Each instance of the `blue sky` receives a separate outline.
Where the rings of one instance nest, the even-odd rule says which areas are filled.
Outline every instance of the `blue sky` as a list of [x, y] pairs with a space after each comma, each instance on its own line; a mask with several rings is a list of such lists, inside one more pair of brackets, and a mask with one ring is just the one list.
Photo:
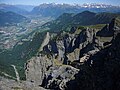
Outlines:
[[120, 0], [0, 0], [0, 3], [15, 4], [19, 4], [30, 5], [38, 5], [42, 3], [65, 3], [72, 4], [77, 3], [78, 4], [91, 3], [100, 3], [109, 4], [116, 5], [120, 5]]

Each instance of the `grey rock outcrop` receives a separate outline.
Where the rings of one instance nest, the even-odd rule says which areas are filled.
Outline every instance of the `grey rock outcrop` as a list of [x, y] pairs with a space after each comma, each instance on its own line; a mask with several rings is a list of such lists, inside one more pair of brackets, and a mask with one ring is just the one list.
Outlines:
[[48, 79], [47, 83], [45, 87], [48, 88], [53, 89], [57, 89], [64, 90], [66, 86], [66, 82], [67, 82], [75, 78], [74, 76], [77, 72], [78, 73], [79, 70], [71, 66], [67, 65], [63, 65], [58, 67], [56, 68], [57, 67], [53, 67], [53, 71], [51, 73], [51, 79], [46, 78]]
[[26, 67], [26, 77], [27, 81], [32, 82], [37, 85], [41, 85], [45, 76], [45, 74], [48, 68], [53, 65], [53, 61], [45, 55], [46, 56], [39, 55], [39, 57], [34, 57], [30, 60], [27, 62]]
[[79, 70], [71, 66], [67, 65], [64, 65], [60, 64], [60, 66], [58, 62], [56, 65], [56, 62], [52, 59], [55, 59], [51, 57], [51, 61], [49, 56], [49, 59], [48, 56], [38, 56], [40, 57], [33, 58], [29, 61], [28, 62], [26, 66], [26, 75], [27, 81], [32, 83], [38, 86], [41, 86], [47, 88], [55, 89], [59, 89], [64, 90], [61, 88], [65, 88], [66, 82], [70, 81], [70, 80], [74, 79], [74, 75], [77, 73], [78, 73]]

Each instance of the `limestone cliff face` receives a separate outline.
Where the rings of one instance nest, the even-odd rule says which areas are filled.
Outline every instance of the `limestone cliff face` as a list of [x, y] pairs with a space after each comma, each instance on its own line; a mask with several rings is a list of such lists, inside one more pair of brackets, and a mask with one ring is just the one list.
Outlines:
[[[106, 78], [102, 78], [101, 73], [104, 75], [108, 76], [108, 79], [112, 81], [114, 79], [111, 79], [107, 72], [111, 73], [111, 71], [105, 69], [107, 68], [111, 70], [111, 66], [109, 68], [110, 62], [106, 61], [106, 57], [108, 61], [109, 60], [112, 60], [107, 58], [112, 58], [115, 59], [116, 57], [119, 63], [119, 54], [120, 56], [119, 47], [119, 36], [120, 26], [119, 19], [113, 19], [110, 24], [106, 26], [102, 29], [98, 31], [95, 29], [86, 28], [81, 30], [82, 29], [76, 28], [72, 28], [70, 32], [62, 32], [57, 35], [49, 40], [49, 43], [47, 39], [47, 43], [43, 45], [43, 51], [38, 54], [38, 56], [34, 57], [26, 63], [26, 73], [27, 81], [34, 83], [35, 85], [39, 85], [45, 88], [49, 89], [66, 90], [64, 89], [72, 90], [75, 88], [75, 90], [80, 90], [78, 89], [84, 90], [88, 90], [88, 88], [91, 90], [98, 90], [97, 87], [100, 90], [103, 90], [103, 87], [99, 87], [99, 83], [100, 83], [101, 86], [102, 82], [99, 82], [105, 79]], [[109, 85], [106, 89], [110, 88], [109, 82], [104, 85]], [[113, 68], [116, 69], [116, 68], [117, 67]], [[120, 81], [116, 82], [119, 83], [119, 82]], [[106, 32], [108, 33], [103, 33]], [[114, 66], [113, 64], [112, 67]], [[95, 84], [96, 86], [93, 85]]]

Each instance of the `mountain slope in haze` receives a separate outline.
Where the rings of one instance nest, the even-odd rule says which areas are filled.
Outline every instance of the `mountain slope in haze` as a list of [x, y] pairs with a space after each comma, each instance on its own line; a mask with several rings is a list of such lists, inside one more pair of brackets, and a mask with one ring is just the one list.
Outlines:
[[63, 4], [58, 4], [53, 3], [49, 4], [40, 4], [40, 5], [35, 7], [32, 11], [31, 13], [44, 16], [58, 17], [60, 15], [64, 13], [78, 13], [88, 10], [92, 12], [97, 12], [95, 13], [100, 12], [107, 12], [116, 13], [120, 11], [120, 7], [118, 6], [107, 5], [99, 4], [92, 4], [88, 5], [90, 4], [82, 5], [77, 5]]
[[58, 32], [56, 31], [65, 30], [67, 29], [65, 28], [71, 28], [69, 27], [84, 25], [82, 26], [92, 25], [101, 24], [105, 24], [110, 23], [110, 22], [113, 18], [118, 17], [120, 16], [120, 14], [112, 13], [96, 13], [88, 11], [85, 11], [77, 14], [73, 14], [65, 13], [57, 18], [57, 19], [47, 23], [42, 26], [42, 28], [48, 27], [50, 30]]
[[8, 12], [0, 11], [0, 26], [4, 26], [15, 25], [18, 23], [22, 22], [27, 20], [27, 18], [21, 15], [17, 14], [13, 12]]
[[19, 14], [24, 15], [24, 14], [28, 14], [28, 11], [25, 10], [17, 7], [14, 5], [2, 4], [0, 4], [0, 10], [8, 12], [9, 11]]
[[32, 12], [32, 9], [36, 6], [30, 5], [14, 5], [14, 6], [19, 8], [30, 12], [31, 10]]

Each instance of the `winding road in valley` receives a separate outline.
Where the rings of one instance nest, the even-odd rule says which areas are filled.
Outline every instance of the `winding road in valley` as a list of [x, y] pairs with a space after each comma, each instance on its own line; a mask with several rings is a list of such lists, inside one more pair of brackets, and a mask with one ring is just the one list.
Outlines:
[[15, 72], [17, 81], [19, 82], [20, 80], [19, 74], [17, 70], [15, 65], [10, 65], [14, 68]]

